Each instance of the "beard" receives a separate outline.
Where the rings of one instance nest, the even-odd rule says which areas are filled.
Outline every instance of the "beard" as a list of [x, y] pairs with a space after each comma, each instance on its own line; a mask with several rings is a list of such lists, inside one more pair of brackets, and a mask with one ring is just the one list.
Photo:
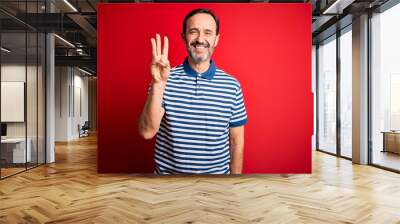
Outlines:
[[[189, 44], [187, 44], [187, 50], [189, 54], [189, 55], [195, 64], [199, 64], [208, 60], [210, 60], [212, 49], [207, 41], [202, 42], [196, 41], [194, 41]], [[204, 49], [206, 52], [200, 55], [199, 54], [194, 51], [196, 51], [196, 47], [204, 47]]]

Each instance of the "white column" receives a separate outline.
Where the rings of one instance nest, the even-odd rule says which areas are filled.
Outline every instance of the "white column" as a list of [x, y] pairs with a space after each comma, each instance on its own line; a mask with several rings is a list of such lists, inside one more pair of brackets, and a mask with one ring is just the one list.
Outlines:
[[[46, 163], [50, 163], [55, 162], [55, 147], [54, 143], [55, 127], [55, 45], [54, 34], [50, 33], [46, 35], [46, 97]], [[47, 12], [54, 12], [54, 6], [50, 1], [46, 1]]]
[[55, 46], [54, 39], [54, 35], [50, 33], [46, 37], [46, 48], [47, 50], [46, 55], [47, 65], [46, 70], [47, 68], [46, 74], [47, 72], [46, 81], [46, 101], [47, 105], [46, 112], [47, 117], [46, 118], [46, 146], [47, 144], [46, 153], [46, 163], [51, 163], [55, 161], [55, 148], [54, 144], [55, 124], [55, 69], [54, 71], [55, 65], [55, 55], [54, 50]]
[[368, 164], [368, 15], [364, 14], [359, 17], [353, 19], [352, 30], [352, 64], [353, 62], [352, 71], [353, 75], [352, 82], [352, 93], [353, 97], [352, 104], [352, 162], [359, 164]]

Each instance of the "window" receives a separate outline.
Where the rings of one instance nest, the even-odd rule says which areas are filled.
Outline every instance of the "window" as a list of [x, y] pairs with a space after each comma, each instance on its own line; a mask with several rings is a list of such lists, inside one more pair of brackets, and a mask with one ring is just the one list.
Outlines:
[[371, 155], [373, 164], [397, 170], [400, 170], [400, 156], [396, 150], [400, 148], [400, 64], [398, 59], [400, 58], [400, 32], [398, 28], [398, 23], [400, 20], [400, 4], [399, 4], [381, 13], [373, 15], [371, 19], [371, 99], [371, 121], [372, 153]]
[[352, 34], [351, 25], [342, 31], [340, 38], [340, 123], [340, 144], [341, 142], [340, 152], [341, 156], [352, 158]]
[[333, 36], [325, 42], [319, 45], [318, 50], [318, 87], [317, 91], [318, 95], [318, 144], [317, 148], [320, 150], [332, 153], [336, 153], [336, 83], [336, 36]]

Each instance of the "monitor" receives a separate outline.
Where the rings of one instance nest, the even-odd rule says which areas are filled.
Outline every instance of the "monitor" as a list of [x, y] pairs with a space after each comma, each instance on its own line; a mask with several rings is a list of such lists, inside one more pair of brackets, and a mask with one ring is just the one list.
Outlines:
[[1, 136], [7, 136], [7, 124], [5, 123], [1, 123]]

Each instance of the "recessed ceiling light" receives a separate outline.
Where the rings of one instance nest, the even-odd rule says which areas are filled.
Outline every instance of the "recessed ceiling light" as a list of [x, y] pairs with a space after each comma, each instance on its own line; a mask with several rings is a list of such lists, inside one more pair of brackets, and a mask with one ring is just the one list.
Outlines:
[[7, 53], [10, 53], [12, 51], [4, 47], [1, 47], [1, 51], [3, 51]]
[[328, 8], [324, 10], [322, 14], [342, 14], [344, 9], [354, 2], [356, 0], [337, 0], [331, 4]]
[[78, 71], [79, 70], [84, 73], [89, 75], [92, 76], [93, 74], [89, 72], [78, 67]]
[[75, 45], [74, 45], [70, 42], [60, 36], [56, 34], [53, 35], [65, 43], [73, 48], [75, 48]]
[[78, 12], [78, 10], [69, 2], [67, 1], [69, 0], [63, 0], [74, 12]]

